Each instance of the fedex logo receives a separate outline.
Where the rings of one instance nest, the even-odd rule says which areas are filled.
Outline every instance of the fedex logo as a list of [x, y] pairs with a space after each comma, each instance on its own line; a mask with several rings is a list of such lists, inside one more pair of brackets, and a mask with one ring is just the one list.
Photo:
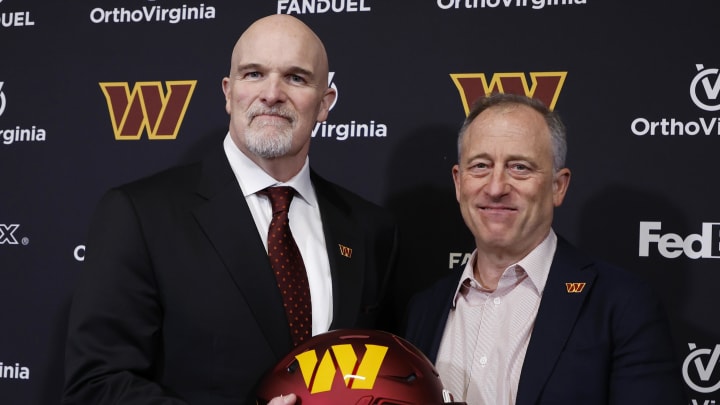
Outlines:
[[691, 259], [708, 258], [720, 258], [720, 223], [702, 223], [702, 232], [699, 234], [691, 234], [684, 238], [678, 234], [672, 233], [661, 234], [660, 231], [662, 226], [661, 222], [640, 222], [639, 237], [639, 257], [649, 257], [652, 245], [663, 257], [672, 259], [684, 255]]
[[18, 224], [0, 224], [0, 245], [4, 244], [15, 245], [20, 244], [17, 238], [14, 233], [19, 229], [20, 225]]

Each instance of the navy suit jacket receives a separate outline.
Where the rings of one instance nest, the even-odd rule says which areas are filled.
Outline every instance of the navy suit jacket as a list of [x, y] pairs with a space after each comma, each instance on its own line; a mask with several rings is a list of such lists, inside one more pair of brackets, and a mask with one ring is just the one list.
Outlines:
[[[588, 257], [559, 237], [558, 244], [543, 294], [520, 376], [516, 404], [528, 405], [533, 404], [661, 404], [676, 405], [687, 404], [680, 369], [676, 364], [666, 316], [658, 299], [647, 285], [630, 273]], [[453, 273], [414, 297], [409, 305], [406, 338], [424, 352], [435, 363], [454, 294], [463, 270], [461, 265]], [[581, 292], [569, 293], [566, 283], [586, 283]]]
[[[201, 163], [172, 169], [109, 191], [102, 199], [90, 227], [86, 258], [71, 307], [66, 355], [65, 404], [255, 404], [254, 390], [263, 374], [293, 348], [281, 297], [264, 248], [241, 189], [220, 146]], [[333, 281], [333, 328], [377, 328], [385, 284], [394, 261], [396, 242], [396, 224], [385, 210], [311, 173], [319, 204]], [[353, 250], [342, 255], [340, 244]]]

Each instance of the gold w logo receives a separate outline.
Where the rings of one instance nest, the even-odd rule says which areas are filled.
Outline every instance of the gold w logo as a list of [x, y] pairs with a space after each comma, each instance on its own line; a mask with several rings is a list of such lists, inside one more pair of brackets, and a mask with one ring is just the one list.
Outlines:
[[106, 99], [116, 140], [139, 140], [144, 130], [148, 131], [148, 139], [159, 140], [176, 139], [180, 127], [196, 85], [197, 81], [166, 81], [167, 94], [163, 93], [162, 82], [137, 82], [131, 93], [127, 82], [103, 82], [99, 83]]
[[524, 73], [515, 72], [513, 73], [495, 73], [489, 83], [484, 73], [463, 73], [450, 75], [460, 94], [466, 115], [468, 114], [473, 102], [479, 98], [492, 93], [509, 93], [523, 95], [540, 100], [552, 111], [554, 108], [568, 72], [533, 72], [529, 73], [531, 81], [529, 85]]
[[348, 258], [351, 258], [352, 254], [352, 248], [349, 247], [341, 244], [338, 244], [339, 247], [341, 255]]
[[582, 282], [584, 283], [564, 283], [566, 284], [566, 288], [568, 293], [581, 293], [584, 288], [586, 284], [586, 283]]
[[317, 354], [315, 350], [306, 351], [296, 356], [305, 384], [312, 394], [331, 390], [333, 381], [337, 371], [336, 366], [340, 369], [346, 387], [352, 389], [372, 389], [388, 348], [384, 346], [365, 344], [366, 350], [359, 364], [357, 356], [351, 344], [334, 345], [324, 353], [322, 359], [318, 362]]

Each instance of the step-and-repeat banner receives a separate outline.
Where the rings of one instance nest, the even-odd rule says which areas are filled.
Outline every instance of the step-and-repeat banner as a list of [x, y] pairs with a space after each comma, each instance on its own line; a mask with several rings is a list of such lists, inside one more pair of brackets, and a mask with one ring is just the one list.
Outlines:
[[83, 262], [89, 216], [105, 189], [193, 159], [225, 135], [228, 123], [220, 81], [228, 72], [232, 46], [247, 24], [264, 15], [279, 13], [294, 14], [310, 25], [324, 41], [330, 57], [330, 84], [339, 94], [327, 121], [314, 127], [310, 160], [318, 172], [394, 212], [403, 228], [403, 266], [393, 292], [399, 304], [454, 266], [467, 260], [474, 244], [459, 215], [450, 170], [456, 159], [456, 133], [473, 98], [487, 91], [521, 92], [541, 99], [561, 114], [569, 130], [568, 166], [574, 171], [568, 197], [556, 213], [555, 230], [587, 252], [635, 271], [651, 282], [663, 298], [672, 323], [677, 355], [692, 404], [712, 404], [720, 400], [720, 325], [717, 300], [720, 275], [720, 192], [716, 190], [720, 132], [720, 55], [718, 51], [720, 6], [716, 0], [271, 0], [256, 1], [186, 0], [110, 0], [98, 1], [0, 0], [0, 404], [54, 404], [59, 403], [67, 314], [74, 282]]

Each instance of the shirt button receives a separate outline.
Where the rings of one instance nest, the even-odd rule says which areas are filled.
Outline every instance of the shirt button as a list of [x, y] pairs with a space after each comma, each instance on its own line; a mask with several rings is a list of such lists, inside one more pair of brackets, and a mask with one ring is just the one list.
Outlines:
[[500, 305], [502, 301], [501, 298], [497, 297], [493, 299], [493, 301], [495, 305]]
[[487, 358], [486, 356], [482, 356], [480, 359], [480, 363], [482, 367], [485, 367], [487, 363]]

